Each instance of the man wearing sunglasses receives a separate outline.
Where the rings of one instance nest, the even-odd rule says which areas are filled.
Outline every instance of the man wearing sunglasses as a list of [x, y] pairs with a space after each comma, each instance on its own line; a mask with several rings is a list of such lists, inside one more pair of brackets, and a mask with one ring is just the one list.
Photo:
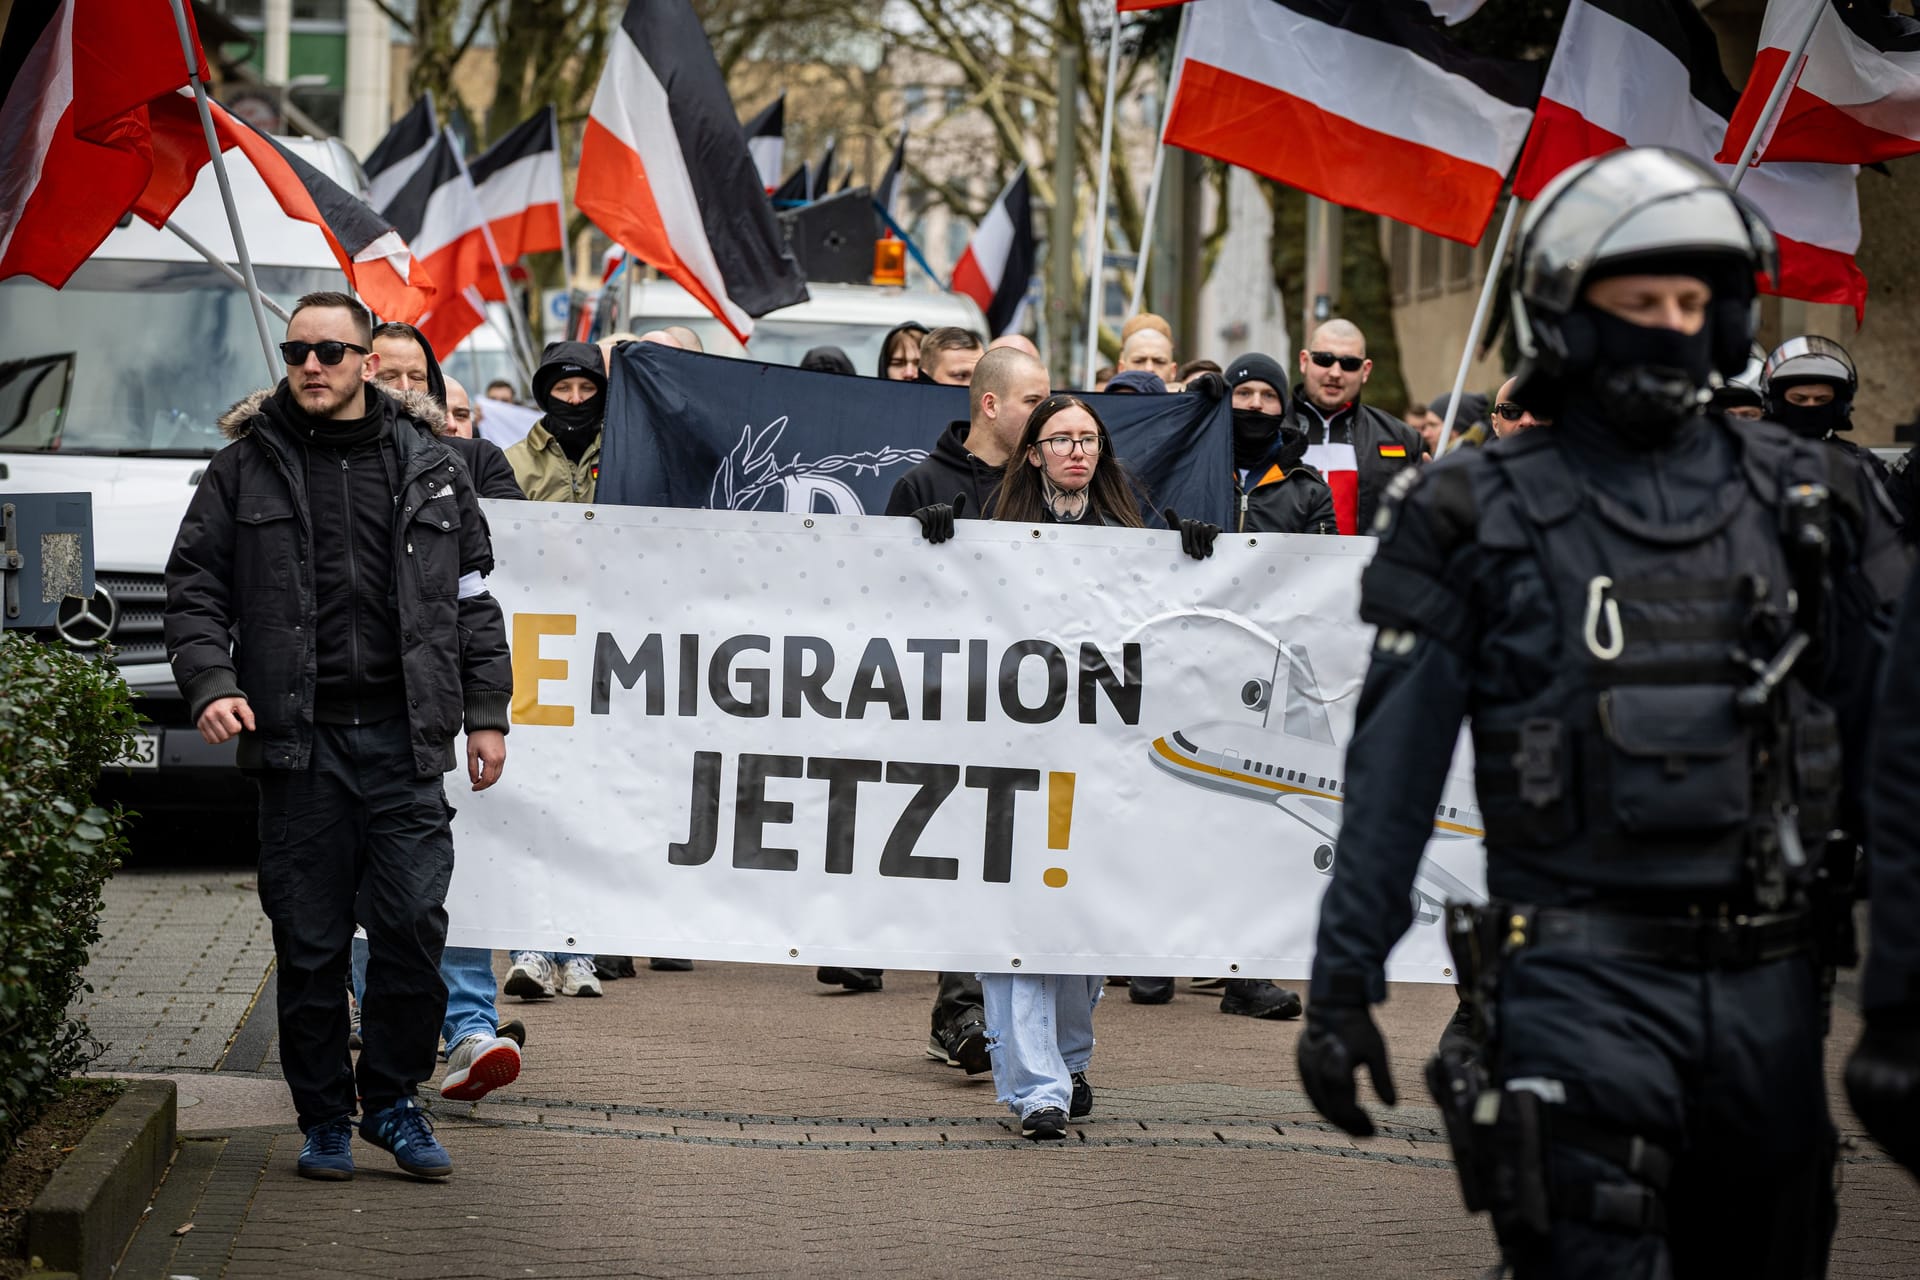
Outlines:
[[1552, 426], [1552, 417], [1539, 415], [1517, 401], [1516, 396], [1519, 380], [1517, 376], [1508, 379], [1499, 389], [1493, 412], [1493, 429], [1496, 436], [1503, 438], [1536, 427]]
[[1298, 357], [1302, 383], [1294, 389], [1292, 419], [1304, 432], [1309, 443], [1303, 460], [1321, 473], [1331, 489], [1339, 534], [1371, 533], [1378, 501], [1394, 473], [1418, 464], [1423, 449], [1419, 435], [1399, 419], [1360, 402], [1362, 389], [1372, 371], [1363, 333], [1349, 321], [1334, 318], [1320, 325]]
[[[454, 851], [444, 781], [463, 728], [472, 789], [489, 788], [502, 774], [512, 677], [502, 612], [484, 585], [494, 557], [468, 470], [433, 432], [439, 409], [418, 393], [389, 394], [371, 382], [379, 367], [367, 311], [345, 293], [315, 293], [299, 299], [287, 328], [285, 381], [242, 400], [220, 422], [232, 444], [213, 457], [184, 518], [166, 570], [165, 640], [177, 682], [207, 743], [237, 742], [237, 762], [260, 786], [258, 888], [276, 946], [280, 1058], [306, 1140], [296, 1163], [301, 1176], [339, 1181], [353, 1176], [352, 1116], [364, 1104], [360, 1133], [415, 1177], [446, 1177], [452, 1166], [414, 1097], [433, 1070], [447, 990], [439, 972]], [[346, 987], [355, 921], [367, 927], [370, 943], [360, 1062], [350, 1059]]]

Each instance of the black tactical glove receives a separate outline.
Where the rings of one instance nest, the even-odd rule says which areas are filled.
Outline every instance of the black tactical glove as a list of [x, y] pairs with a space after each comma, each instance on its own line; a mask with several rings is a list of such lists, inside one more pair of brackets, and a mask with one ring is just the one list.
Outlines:
[[966, 494], [960, 493], [955, 496], [951, 504], [943, 503], [930, 504], [914, 510], [910, 515], [919, 522], [924, 537], [931, 544], [937, 545], [951, 539], [955, 530], [955, 521], [963, 516], [966, 506]]
[[1870, 1135], [1892, 1158], [1920, 1177], [1920, 1016], [1897, 1015], [1870, 1019], [1845, 1068], [1844, 1081], [1852, 1108]]
[[1226, 396], [1228, 388], [1222, 375], [1209, 371], [1203, 371], [1184, 383], [1184, 392], [1202, 396], [1209, 401], [1216, 403]]
[[1318, 1003], [1308, 1005], [1305, 1027], [1297, 1043], [1297, 1062], [1303, 1085], [1317, 1112], [1355, 1137], [1370, 1137], [1376, 1132], [1371, 1117], [1357, 1102], [1356, 1069], [1365, 1063], [1376, 1093], [1387, 1106], [1397, 1105], [1397, 1092], [1391, 1077], [1384, 1042], [1367, 1006]]
[[1163, 515], [1168, 528], [1180, 532], [1182, 552], [1195, 560], [1211, 557], [1215, 542], [1221, 531], [1221, 526], [1198, 520], [1182, 520], [1173, 508], [1165, 508]]

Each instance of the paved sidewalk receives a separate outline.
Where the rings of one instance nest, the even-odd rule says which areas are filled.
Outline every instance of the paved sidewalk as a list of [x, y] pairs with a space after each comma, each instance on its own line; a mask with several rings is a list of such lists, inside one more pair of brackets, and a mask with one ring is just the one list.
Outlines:
[[[349, 1184], [308, 1183], [293, 1174], [300, 1140], [276, 1065], [269, 944], [248, 876], [243, 873], [124, 874], [113, 883], [86, 1006], [108, 1048], [100, 1069], [168, 1073], [181, 1084], [182, 1151], [118, 1274], [123, 1278], [638, 1276], [1470, 1276], [1494, 1262], [1489, 1228], [1464, 1213], [1419, 1068], [1452, 1007], [1450, 988], [1397, 986], [1382, 1018], [1404, 1106], [1386, 1113], [1383, 1136], [1361, 1144], [1319, 1122], [1300, 1093], [1292, 1062], [1298, 1026], [1220, 1016], [1216, 996], [1182, 990], [1170, 1006], [1136, 1007], [1112, 987], [1097, 1019], [1096, 1113], [1058, 1146], [1023, 1142], [985, 1077], [974, 1080], [923, 1058], [932, 975], [891, 973], [883, 993], [855, 996], [814, 984], [811, 970], [710, 964], [606, 984], [606, 998], [502, 1003], [531, 1029], [522, 1079], [477, 1106], [438, 1105], [439, 1133], [457, 1162], [452, 1180], [436, 1186], [397, 1175], [385, 1153], [357, 1143], [358, 1177]], [[1848, 1152], [1833, 1276], [1920, 1275], [1920, 1200], [1910, 1179], [1869, 1145]], [[1857, 1035], [1857, 1020], [1841, 1010], [1831, 1060]]]

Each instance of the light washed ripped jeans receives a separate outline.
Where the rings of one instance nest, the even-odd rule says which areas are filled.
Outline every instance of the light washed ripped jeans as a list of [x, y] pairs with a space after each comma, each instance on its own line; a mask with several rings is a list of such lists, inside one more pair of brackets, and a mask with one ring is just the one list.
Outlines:
[[1105, 980], [1102, 976], [986, 973], [980, 975], [996, 1097], [1022, 1119], [1048, 1107], [1069, 1111], [1073, 1073], [1086, 1071], [1094, 1048], [1092, 1013], [1102, 996]]

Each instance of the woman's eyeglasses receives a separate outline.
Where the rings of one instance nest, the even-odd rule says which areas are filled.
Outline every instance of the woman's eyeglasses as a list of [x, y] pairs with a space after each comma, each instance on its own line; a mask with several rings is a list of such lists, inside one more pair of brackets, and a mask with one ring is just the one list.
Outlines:
[[1071, 455], [1077, 445], [1085, 455], [1096, 456], [1101, 452], [1102, 442], [1100, 436], [1078, 437], [1059, 435], [1044, 438], [1036, 441], [1036, 445], [1045, 447], [1058, 457], [1066, 457]]

